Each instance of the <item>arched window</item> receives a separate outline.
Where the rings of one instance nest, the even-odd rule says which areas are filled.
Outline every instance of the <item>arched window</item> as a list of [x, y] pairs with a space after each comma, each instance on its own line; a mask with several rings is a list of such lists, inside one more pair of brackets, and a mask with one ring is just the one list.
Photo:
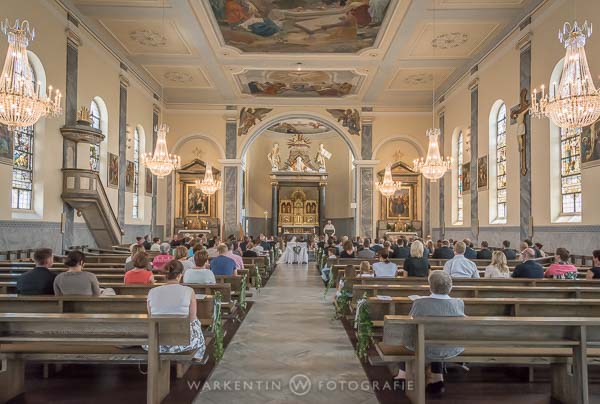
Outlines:
[[[89, 166], [91, 170], [98, 172], [100, 169], [100, 144], [90, 144], [90, 151]], [[97, 102], [94, 100], [92, 100], [90, 106], [90, 111], [91, 125], [94, 129], [101, 130], [101, 116], [100, 109]]]
[[[11, 208], [21, 210], [33, 210], [33, 176], [34, 172], [33, 168], [34, 152], [34, 139], [35, 129], [33, 124], [32, 126], [20, 127], [13, 130], [13, 164], [12, 183]], [[31, 79], [34, 84], [34, 89], [37, 85], [36, 80], [36, 73], [32, 65], [31, 68], [32, 75]]]
[[140, 135], [137, 126], [134, 132], [133, 147], [133, 158], [134, 170], [133, 183], [134, 187], [133, 192], [132, 217], [134, 219], [139, 219], [140, 214], [139, 191], [139, 168], [140, 146]]
[[464, 146], [464, 142], [463, 133], [462, 131], [458, 134], [456, 148], [457, 146], [457, 174], [456, 215], [456, 223], [462, 223], [464, 214], [463, 205], [463, 166]]
[[506, 219], [507, 211], [507, 185], [506, 162], [506, 106], [503, 102], [498, 111], [496, 118], [496, 195], [497, 219]]
[[568, 129], [560, 128], [560, 173], [561, 195], [561, 213], [567, 215], [581, 214], [582, 210], [581, 163], [580, 143], [581, 139], [581, 129]]

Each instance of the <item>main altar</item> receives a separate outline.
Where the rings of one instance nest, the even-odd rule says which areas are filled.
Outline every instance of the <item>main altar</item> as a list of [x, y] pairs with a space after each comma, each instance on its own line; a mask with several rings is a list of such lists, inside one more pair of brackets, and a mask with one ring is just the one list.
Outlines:
[[332, 155], [320, 145], [316, 156], [313, 161], [308, 154], [311, 141], [298, 132], [296, 134], [288, 140], [289, 154], [288, 160], [282, 165], [279, 153], [279, 146], [276, 142], [268, 156], [272, 169], [270, 179], [272, 190], [272, 234], [281, 236], [289, 240], [294, 236], [307, 240], [310, 236], [318, 235], [325, 222], [326, 187], [328, 176], [325, 167], [325, 162]]

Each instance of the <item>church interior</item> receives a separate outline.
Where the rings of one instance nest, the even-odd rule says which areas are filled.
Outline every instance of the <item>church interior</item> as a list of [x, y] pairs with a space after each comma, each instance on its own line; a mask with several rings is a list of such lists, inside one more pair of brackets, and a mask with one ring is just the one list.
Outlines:
[[0, 85], [0, 403], [196, 402], [201, 403], [600, 403], [600, 86], [600, 38], [592, 26], [600, 23], [600, 0], [2, 0], [0, 8], [0, 57], [5, 57]]

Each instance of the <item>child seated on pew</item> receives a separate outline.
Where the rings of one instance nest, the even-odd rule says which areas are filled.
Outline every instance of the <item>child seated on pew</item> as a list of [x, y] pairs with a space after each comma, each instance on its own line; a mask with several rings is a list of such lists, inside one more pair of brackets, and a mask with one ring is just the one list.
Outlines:
[[374, 277], [370, 264], [368, 261], [362, 261], [360, 264], [359, 271], [357, 275], [357, 277]]
[[577, 268], [569, 262], [570, 254], [568, 250], [564, 248], [558, 248], [556, 251], [555, 258], [556, 262], [550, 265], [546, 270], [544, 274], [544, 277], [556, 279], [566, 279], [573, 280], [577, 279]]
[[154, 284], [155, 280], [152, 271], [148, 270], [149, 260], [149, 255], [145, 252], [138, 252], [134, 257], [132, 262], [133, 268], [125, 273], [124, 280], [124, 284]]
[[332, 268], [328, 266], [328, 260], [331, 259], [336, 259], [337, 257], [336, 252], [336, 248], [335, 247], [331, 247], [327, 250], [328, 252], [328, 256], [326, 262], [325, 260], [325, 265], [321, 270], [321, 276], [326, 285], [328, 284], [329, 280], [329, 278]]

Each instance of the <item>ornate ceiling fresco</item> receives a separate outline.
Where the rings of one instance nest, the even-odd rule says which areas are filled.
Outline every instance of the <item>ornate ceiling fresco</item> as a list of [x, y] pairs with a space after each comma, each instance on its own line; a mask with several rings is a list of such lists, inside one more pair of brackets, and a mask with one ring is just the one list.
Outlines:
[[356, 94], [358, 88], [362, 82], [363, 77], [350, 71], [320, 71], [276, 70], [250, 70], [236, 76], [242, 93], [255, 96], [274, 97], [342, 97]]
[[440, 94], [471, 69], [495, 44], [514, 29], [519, 29], [519, 23], [544, 0], [163, 0], [58, 0], [91, 30], [158, 94], [162, 93], [172, 108], [186, 108], [191, 104], [271, 107], [275, 105], [322, 105], [326, 98], [328, 108], [359, 108], [364, 105], [404, 110], [427, 111], [432, 107], [432, 87]]
[[210, 2], [211, 9], [226, 44], [246, 52], [287, 53], [355, 53], [363, 49], [373, 46], [392, 0], [205, 0]]

